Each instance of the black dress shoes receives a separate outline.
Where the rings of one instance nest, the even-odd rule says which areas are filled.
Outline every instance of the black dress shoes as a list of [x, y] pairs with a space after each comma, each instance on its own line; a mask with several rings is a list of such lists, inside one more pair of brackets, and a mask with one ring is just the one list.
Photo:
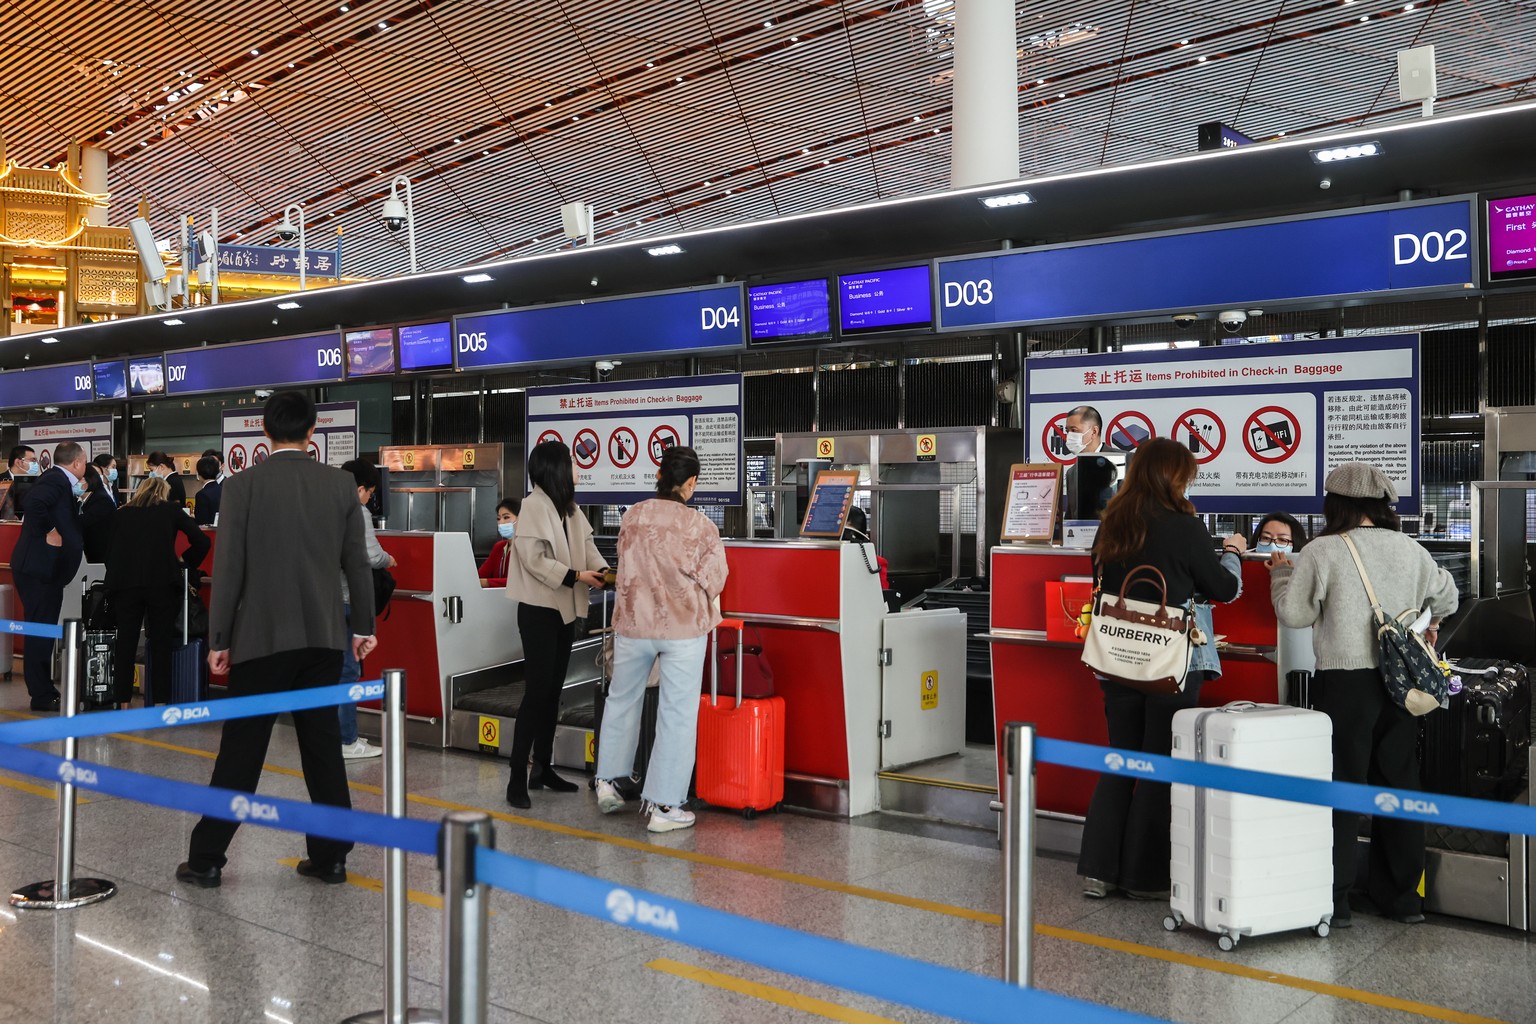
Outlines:
[[506, 791], [506, 800], [510, 806], [520, 809], [531, 809], [531, 801], [528, 794], [529, 786], [528, 781], [521, 772], [513, 771], [510, 776]]
[[183, 862], [176, 868], [175, 877], [180, 881], [201, 888], [218, 888], [221, 884], [221, 869], [216, 866], [203, 870], [193, 869], [188, 862]]
[[59, 712], [61, 707], [60, 698], [55, 697], [50, 700], [41, 701], [32, 701], [30, 705], [31, 710], [41, 712]]
[[348, 877], [344, 863], [320, 864], [308, 859], [302, 859], [296, 866], [297, 873], [302, 876], [317, 879], [328, 884], [338, 884], [345, 883]]
[[573, 793], [579, 791], [578, 785], [557, 775], [549, 765], [535, 766], [528, 781], [528, 789], [547, 789], [554, 792], [569, 792]]

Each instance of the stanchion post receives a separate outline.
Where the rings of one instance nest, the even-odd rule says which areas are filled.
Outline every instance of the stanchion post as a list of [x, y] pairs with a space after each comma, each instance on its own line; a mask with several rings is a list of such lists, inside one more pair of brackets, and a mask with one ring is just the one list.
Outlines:
[[1004, 864], [1004, 981], [1020, 987], [1031, 987], [1033, 982], [1033, 876], [1035, 801], [1035, 725], [1026, 723], [1006, 723], [1003, 735], [1004, 751], [1002, 855]]
[[488, 886], [475, 880], [475, 850], [494, 848], [494, 835], [489, 816], [483, 812], [461, 811], [448, 813], [443, 820], [441, 864], [444, 904], [442, 1003], [444, 1024], [485, 1024], [487, 1010], [488, 926]]
[[[384, 884], [384, 972], [385, 980], [384, 1009], [347, 1018], [342, 1024], [436, 1024], [443, 1019], [436, 1010], [408, 1007], [407, 852], [395, 846], [385, 849]], [[405, 724], [406, 672], [398, 668], [383, 671], [384, 694], [381, 704], [381, 733], [383, 777], [383, 812], [391, 818], [406, 818], [407, 791], [405, 759], [406, 750]]]
[[[63, 756], [66, 762], [59, 784], [59, 823], [56, 850], [56, 871], [54, 879], [29, 885], [10, 894], [10, 903], [18, 908], [61, 910], [84, 906], [110, 898], [116, 891], [115, 884], [103, 879], [91, 878], [74, 879], [76, 798], [73, 782], [79, 738], [70, 735], [64, 739]], [[84, 647], [83, 625], [80, 619], [68, 619], [63, 624], [63, 650], [60, 707], [62, 717], [71, 718], [77, 714], [83, 672], [82, 655]]]

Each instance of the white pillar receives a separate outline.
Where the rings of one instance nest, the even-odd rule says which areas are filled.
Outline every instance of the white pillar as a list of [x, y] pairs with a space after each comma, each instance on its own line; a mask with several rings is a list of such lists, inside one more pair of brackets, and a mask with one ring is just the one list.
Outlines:
[[[101, 194], [108, 192], [108, 155], [106, 151], [98, 148], [82, 146], [80, 156], [80, 186], [89, 192]], [[103, 226], [107, 225], [108, 208], [90, 208], [87, 213], [87, 222], [93, 226]]]
[[956, 188], [1019, 179], [1019, 151], [1015, 0], [957, 0], [953, 56], [952, 157], [951, 185]]

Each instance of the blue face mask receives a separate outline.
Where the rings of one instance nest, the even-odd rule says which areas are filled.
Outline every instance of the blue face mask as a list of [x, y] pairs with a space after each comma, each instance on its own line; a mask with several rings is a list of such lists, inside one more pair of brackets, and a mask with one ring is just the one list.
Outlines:
[[40, 465], [37, 460], [33, 460], [28, 463], [25, 471], [25, 475], [32, 476], [36, 476], [40, 474]]
[[118, 472], [115, 466], [107, 471], [107, 479], [109, 483], [115, 483], [118, 478]]
[[1291, 553], [1294, 547], [1290, 544], [1276, 544], [1265, 542], [1261, 542], [1255, 546], [1254, 551], [1257, 553], [1269, 553], [1274, 552], [1287, 553]]
[[503, 539], [511, 539], [515, 536], [516, 522], [508, 522], [506, 523], [498, 523], [498, 532]]
[[78, 497], [83, 497], [87, 492], [87, 486], [84, 480], [82, 479], [76, 481], [73, 486], [73, 492]]

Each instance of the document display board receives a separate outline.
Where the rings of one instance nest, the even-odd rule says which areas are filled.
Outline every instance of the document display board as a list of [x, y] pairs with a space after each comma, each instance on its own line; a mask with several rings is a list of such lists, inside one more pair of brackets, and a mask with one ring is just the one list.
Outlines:
[[858, 471], [845, 471], [823, 470], [816, 478], [800, 533], [804, 537], [829, 538], [841, 538], [855, 489], [860, 481]]
[[1001, 534], [1003, 540], [1038, 542], [1050, 540], [1054, 533], [1056, 513], [1060, 503], [1062, 476], [1062, 466], [1054, 463], [1040, 464], [1015, 464], [1010, 469], [1005, 518]]

